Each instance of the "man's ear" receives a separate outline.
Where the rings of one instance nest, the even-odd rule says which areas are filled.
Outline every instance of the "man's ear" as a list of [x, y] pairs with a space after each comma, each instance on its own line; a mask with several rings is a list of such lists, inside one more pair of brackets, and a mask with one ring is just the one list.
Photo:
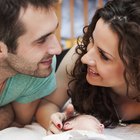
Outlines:
[[0, 41], [0, 58], [3, 58], [7, 57], [8, 51], [7, 46], [4, 42]]

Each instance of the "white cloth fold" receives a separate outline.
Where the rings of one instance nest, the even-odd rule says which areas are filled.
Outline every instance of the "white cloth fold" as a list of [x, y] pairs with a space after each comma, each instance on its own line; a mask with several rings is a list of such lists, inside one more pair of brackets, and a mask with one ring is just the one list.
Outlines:
[[72, 130], [70, 131], [65, 132], [58, 134], [50, 135], [43, 138], [42, 140], [58, 140], [56, 139], [63, 140], [122, 140], [122, 139], [108, 135], [102, 134], [98, 134], [94, 132], [90, 131], [78, 130]]
[[[46, 138], [46, 137], [48, 138], [47, 140], [53, 140], [54, 136], [55, 138], [55, 140], [63, 140], [62, 139], [64, 134], [67, 139], [68, 136], [68, 139], [70, 135], [63, 133], [60, 135], [53, 135], [51, 139], [49, 139], [50, 137], [49, 136], [46, 136], [46, 130], [38, 124], [36, 123], [31, 124], [33, 125], [27, 125], [23, 128], [18, 128], [14, 127], [8, 128], [4, 130], [0, 131], [0, 140], [45, 140]], [[140, 140], [140, 124], [132, 124], [125, 127], [118, 127], [114, 129], [105, 129], [103, 137], [102, 138], [100, 134], [100, 139], [98, 138], [97, 140], [104, 140], [105, 138], [109, 138], [106, 140], [118, 140], [120, 138], [122, 140]], [[85, 137], [88, 138], [85, 136], [84, 136], [80, 139], [81, 135], [82, 134], [78, 134], [78, 136], [77, 137], [77, 133], [76, 133], [76, 137], [80, 138], [78, 139], [80, 140], [84, 140]], [[73, 139], [70, 140], [78, 140], [73, 138]], [[97, 135], [95, 133], [94, 137]], [[90, 140], [90, 138], [89, 138], [88, 139], [85, 139], [88, 140]], [[89, 132], [88, 131], [88, 135], [89, 137]], [[72, 135], [75, 135], [75, 134], [72, 133]], [[57, 139], [56, 138], [56, 136], [57, 136]], [[66, 140], [65, 138], [64, 140]], [[93, 133], [92, 134], [93, 136]]]

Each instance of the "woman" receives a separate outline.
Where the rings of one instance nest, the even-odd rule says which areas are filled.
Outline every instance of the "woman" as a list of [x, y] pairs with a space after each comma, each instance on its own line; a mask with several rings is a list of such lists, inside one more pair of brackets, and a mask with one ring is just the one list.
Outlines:
[[[69, 83], [69, 88], [68, 92], [72, 100], [75, 110], [80, 113], [89, 114], [96, 116], [103, 123], [105, 127], [114, 127], [118, 125], [125, 125], [124, 123], [131, 121], [140, 121], [140, 97], [140, 32], [140, 0], [114, 0], [106, 3], [106, 5], [102, 8], [97, 10], [91, 22], [88, 26], [84, 28], [84, 35], [81, 42], [79, 39], [78, 45], [76, 49], [76, 53], [78, 56], [74, 67], [71, 73], [72, 80]], [[53, 115], [51, 125], [50, 123], [49, 131], [55, 133], [57, 132], [55, 126], [61, 126], [58, 128], [62, 129], [62, 122], [66, 117], [71, 116], [65, 113], [57, 113]], [[58, 73], [62, 70], [62, 66], [70, 57], [71, 52], [63, 59], [65, 59], [60, 66]]]

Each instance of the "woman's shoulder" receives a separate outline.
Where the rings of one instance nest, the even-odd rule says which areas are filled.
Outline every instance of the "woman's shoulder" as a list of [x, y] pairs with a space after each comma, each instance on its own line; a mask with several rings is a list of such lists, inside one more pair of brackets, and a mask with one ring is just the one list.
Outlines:
[[58, 72], [64, 70], [68, 69], [67, 70], [69, 73], [74, 67], [76, 61], [78, 57], [78, 55], [75, 50], [76, 48], [76, 46], [73, 46], [67, 53], [64, 57], [60, 64], [58, 68]]

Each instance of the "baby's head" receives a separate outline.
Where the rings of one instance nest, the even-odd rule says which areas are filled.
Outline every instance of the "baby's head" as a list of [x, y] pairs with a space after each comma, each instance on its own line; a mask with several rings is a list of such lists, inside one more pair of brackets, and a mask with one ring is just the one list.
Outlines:
[[93, 131], [97, 133], [103, 133], [104, 127], [105, 126], [98, 121], [100, 120], [98, 120], [94, 117], [90, 115], [78, 115], [76, 116], [71, 118], [65, 121], [63, 125], [63, 129], [64, 131], [71, 130], [88, 130]]

